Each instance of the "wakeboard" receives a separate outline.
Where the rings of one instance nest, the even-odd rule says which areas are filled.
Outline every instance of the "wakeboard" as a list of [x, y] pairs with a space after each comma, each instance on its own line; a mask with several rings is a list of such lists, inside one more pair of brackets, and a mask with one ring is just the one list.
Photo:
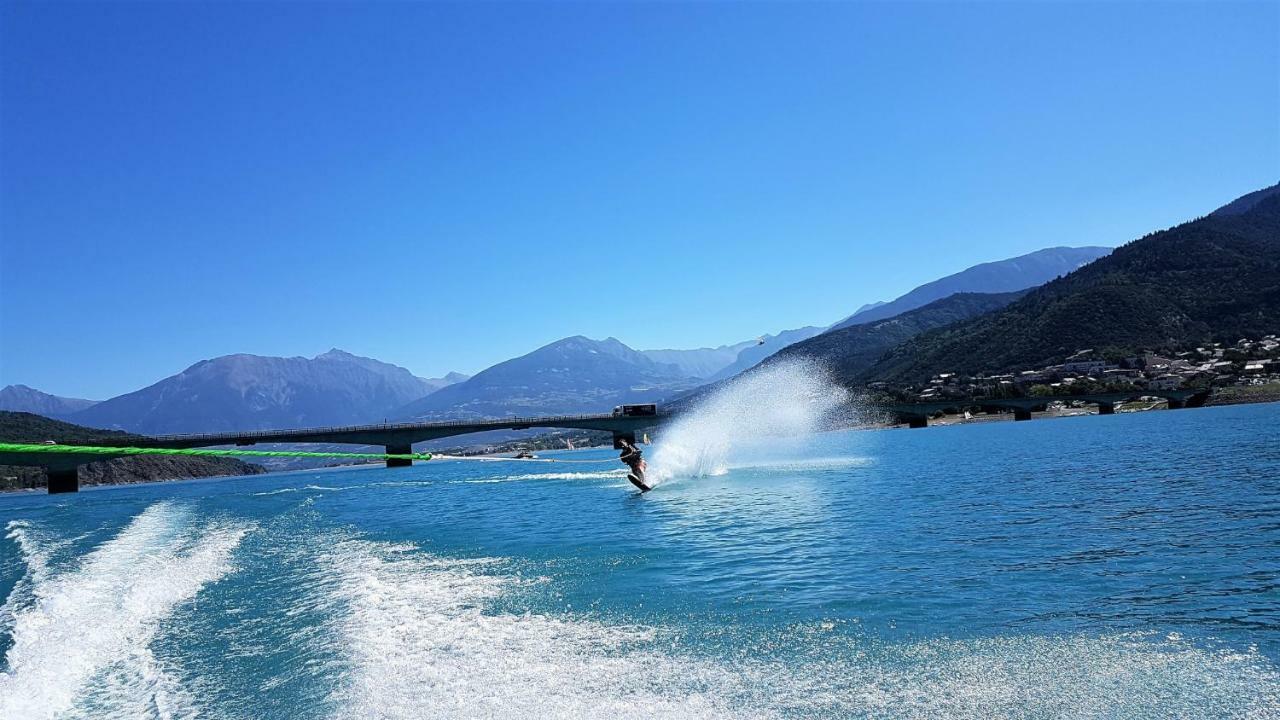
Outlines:
[[651, 490], [652, 488], [643, 482], [643, 480], [634, 473], [628, 473], [628, 480], [641, 491], [642, 494]]

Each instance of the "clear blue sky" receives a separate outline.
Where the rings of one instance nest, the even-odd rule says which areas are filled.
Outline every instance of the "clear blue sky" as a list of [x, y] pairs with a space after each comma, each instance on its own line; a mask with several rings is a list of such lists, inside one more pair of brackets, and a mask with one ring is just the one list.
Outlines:
[[310, 356], [334, 346], [404, 365], [420, 375], [475, 371], [566, 335], [615, 336], [637, 348], [712, 346], [790, 327], [833, 322], [858, 307], [967, 266], [1054, 245], [1119, 244], [1280, 180], [1280, 3], [651, 3], [641, 4], [19, 3], [0, 5], [0, 384], [23, 383], [57, 394], [101, 398], [141, 387], [204, 358], [235, 352]]

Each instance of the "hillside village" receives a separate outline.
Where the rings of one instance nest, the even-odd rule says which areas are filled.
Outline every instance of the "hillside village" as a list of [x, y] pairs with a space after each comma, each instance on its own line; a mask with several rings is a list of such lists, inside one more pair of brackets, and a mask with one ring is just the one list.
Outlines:
[[1101, 392], [1128, 392], [1146, 389], [1157, 391], [1193, 388], [1213, 389], [1280, 384], [1280, 337], [1270, 334], [1255, 340], [1243, 338], [1230, 345], [1215, 343], [1190, 350], [1164, 355], [1153, 352], [1112, 359], [1093, 349], [1081, 349], [1059, 364], [1013, 373], [969, 376], [957, 373], [938, 373], [924, 384], [897, 386], [884, 382], [870, 383], [871, 390], [899, 399], [923, 402], [950, 399], [989, 397], [998, 398], [1080, 395]]

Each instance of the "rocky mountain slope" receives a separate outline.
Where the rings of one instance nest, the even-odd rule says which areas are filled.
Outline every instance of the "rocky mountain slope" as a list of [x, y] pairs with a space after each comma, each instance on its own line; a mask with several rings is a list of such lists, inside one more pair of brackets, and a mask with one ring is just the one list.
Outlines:
[[397, 413], [397, 417], [426, 419], [566, 414], [609, 411], [615, 405], [631, 402], [651, 402], [695, 386], [700, 382], [673, 364], [660, 363], [612, 338], [601, 341], [575, 336], [554, 342], [525, 355], [494, 365], [464, 382], [450, 386], [406, 406]]
[[219, 431], [364, 423], [380, 421], [402, 406], [445, 387], [462, 376], [456, 375], [439, 379], [422, 379], [400, 367], [333, 349], [314, 358], [285, 358], [238, 354], [203, 361], [146, 388], [107, 400], [69, 416], [75, 422], [95, 427], [115, 428], [148, 434]]
[[33, 413], [49, 417], [62, 417], [92, 407], [97, 401], [63, 397], [42, 392], [24, 385], [11, 385], [0, 389], [0, 411], [25, 412]]

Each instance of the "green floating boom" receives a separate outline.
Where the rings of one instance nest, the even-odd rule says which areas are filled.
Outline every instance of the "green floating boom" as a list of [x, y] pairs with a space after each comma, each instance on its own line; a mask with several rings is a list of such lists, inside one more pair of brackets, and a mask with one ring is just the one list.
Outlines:
[[188, 449], [89, 446], [75, 445], [7, 443], [0, 442], [0, 453], [33, 453], [107, 455], [118, 456], [145, 455], [166, 455], [212, 457], [279, 457], [302, 458], [331, 458], [385, 460], [389, 459], [404, 460], [430, 460], [433, 456], [429, 453], [392, 454], [372, 453], [281, 451]]

